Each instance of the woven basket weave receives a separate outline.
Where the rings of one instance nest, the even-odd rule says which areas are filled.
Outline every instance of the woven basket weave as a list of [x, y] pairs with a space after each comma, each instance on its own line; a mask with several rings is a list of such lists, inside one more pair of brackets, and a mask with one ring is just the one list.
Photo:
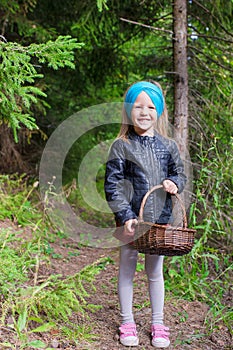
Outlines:
[[194, 243], [194, 237], [196, 230], [187, 227], [187, 220], [185, 208], [181, 199], [179, 195], [175, 193], [175, 195], [179, 202], [182, 211], [183, 223], [183, 227], [173, 227], [169, 225], [161, 225], [143, 221], [143, 212], [146, 201], [149, 195], [154, 191], [158, 189], [164, 187], [161, 185], [157, 185], [147, 192], [142, 201], [139, 213], [139, 217], [138, 224], [135, 230], [135, 235], [133, 243], [132, 243], [135, 249], [142, 253], [156, 254], [158, 255], [173, 256], [177, 255], [179, 256], [187, 254], [191, 251]]

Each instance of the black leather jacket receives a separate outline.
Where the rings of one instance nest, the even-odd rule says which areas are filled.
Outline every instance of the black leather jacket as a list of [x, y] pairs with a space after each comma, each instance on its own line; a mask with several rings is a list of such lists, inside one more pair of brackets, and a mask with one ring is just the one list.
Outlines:
[[[154, 186], [162, 183], [164, 179], [169, 179], [177, 185], [179, 194], [183, 190], [186, 182], [186, 177], [184, 173], [184, 167], [176, 144], [173, 140], [165, 138], [156, 132], [153, 137], [145, 136], [140, 136], [133, 131], [129, 131], [128, 140], [119, 139], [115, 140], [111, 147], [108, 160], [106, 165], [105, 186], [105, 190], [106, 198], [110, 207], [114, 214], [117, 225], [123, 225], [127, 220], [137, 218], [138, 216], [142, 199], [146, 192]], [[148, 198], [144, 210], [144, 221], [159, 223], [168, 223], [172, 217], [172, 204], [171, 195], [162, 189], [154, 191]]]

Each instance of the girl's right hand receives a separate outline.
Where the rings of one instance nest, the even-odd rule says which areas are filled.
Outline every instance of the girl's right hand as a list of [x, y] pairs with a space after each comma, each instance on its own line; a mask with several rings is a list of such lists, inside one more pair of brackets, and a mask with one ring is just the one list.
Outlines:
[[135, 227], [138, 223], [138, 220], [136, 219], [131, 219], [127, 221], [126, 221], [124, 225], [124, 234], [125, 236], [132, 237], [134, 235], [135, 231]]
[[135, 227], [138, 223], [138, 220], [136, 219], [131, 219], [127, 221], [126, 221], [123, 227], [122, 226], [118, 226], [115, 231], [114, 233], [114, 237], [121, 241], [125, 244], [128, 244], [132, 242], [134, 237], [135, 231]]

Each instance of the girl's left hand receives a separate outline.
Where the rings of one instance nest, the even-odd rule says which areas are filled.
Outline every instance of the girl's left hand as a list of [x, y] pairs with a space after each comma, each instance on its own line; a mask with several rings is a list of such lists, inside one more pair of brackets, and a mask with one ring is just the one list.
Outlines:
[[166, 179], [168, 180], [164, 180], [163, 183], [163, 187], [165, 191], [171, 194], [176, 194], [178, 191], [178, 189], [175, 183], [170, 180]]

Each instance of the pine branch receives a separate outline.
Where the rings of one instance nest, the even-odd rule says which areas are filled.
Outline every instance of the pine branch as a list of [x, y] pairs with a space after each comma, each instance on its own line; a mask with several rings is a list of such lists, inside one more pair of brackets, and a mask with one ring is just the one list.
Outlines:
[[223, 31], [229, 35], [230, 36], [232, 36], [232, 32], [230, 32], [224, 27], [222, 23], [217, 17], [212, 14], [213, 13], [198, 1], [196, 0], [192, 0], [193, 2], [194, 3], [199, 7], [205, 11], [210, 17], [214, 18], [219, 27], [223, 29]]
[[41, 88], [34, 86], [36, 80], [43, 78], [43, 74], [38, 73], [37, 69], [42, 66], [34, 65], [35, 59], [41, 64], [45, 64], [55, 70], [65, 67], [75, 69], [74, 56], [75, 49], [80, 49], [84, 44], [78, 43], [76, 39], [69, 36], [59, 36], [56, 40], [41, 44], [32, 44], [26, 47], [14, 42], [6, 43], [0, 40], [0, 104], [1, 110], [0, 121], [8, 124], [13, 131], [15, 142], [18, 142], [17, 132], [23, 124], [28, 130], [38, 129], [35, 119], [32, 113], [32, 109], [33, 105], [37, 105], [46, 98], [46, 94]]
[[200, 51], [197, 47], [189, 45], [189, 48], [196, 52], [200, 53], [210, 61], [214, 63], [218, 66], [224, 69], [225, 70], [232, 72], [233, 70], [233, 69], [228, 66], [226, 66], [220, 63], [219, 60], [216, 60], [214, 59], [210, 56], [205, 53], [201, 50]]
[[[202, 37], [208, 40], [208, 39], [212, 39], [217, 41], [221, 41], [231, 44], [233, 43], [233, 40], [223, 38], [223, 37], [218, 36], [214, 36], [202, 34], [194, 28], [194, 29], [196, 33], [197, 37]], [[192, 37], [194, 35], [192, 34], [188, 34], [188, 37]]]

